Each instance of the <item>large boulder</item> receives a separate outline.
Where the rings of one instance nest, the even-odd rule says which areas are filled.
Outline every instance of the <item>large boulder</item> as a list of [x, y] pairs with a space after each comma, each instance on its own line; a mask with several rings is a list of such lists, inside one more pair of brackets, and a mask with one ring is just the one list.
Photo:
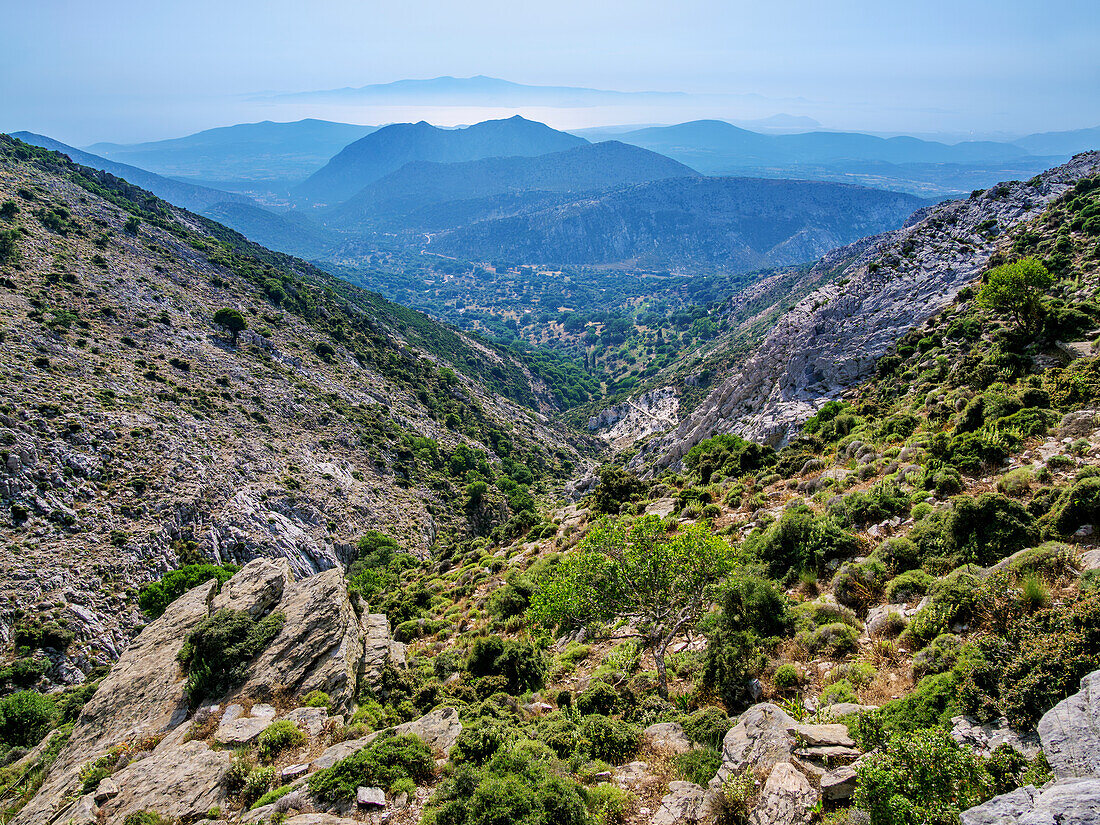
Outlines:
[[704, 814], [704, 805], [706, 798], [706, 789], [693, 783], [684, 781], [671, 781], [669, 785], [669, 793], [661, 800], [661, 804], [651, 821], [651, 825], [677, 825], [698, 822]]
[[1100, 671], [1095, 671], [1082, 679], [1079, 692], [1059, 703], [1042, 717], [1037, 728], [1044, 752], [1057, 781], [1041, 790], [1028, 786], [996, 797], [963, 813], [961, 817], [963, 825], [1078, 825], [1100, 825]]
[[250, 676], [238, 692], [245, 696], [262, 692], [277, 684], [295, 695], [303, 695], [313, 690], [322, 690], [330, 695], [336, 708], [345, 710], [351, 701], [364, 658], [364, 629], [351, 605], [342, 573], [334, 568], [287, 586], [275, 608], [284, 615], [285, 621], [278, 635], [258, 657], [250, 669]]
[[651, 747], [671, 753], [683, 753], [694, 749], [694, 743], [686, 734], [680, 723], [670, 722], [650, 724], [643, 732], [644, 739]]
[[66, 747], [62, 749], [41, 789], [13, 821], [13, 825], [38, 825], [58, 821], [62, 800], [75, 796], [80, 786], [79, 772], [84, 764], [102, 755], [113, 745], [174, 729], [187, 719], [188, 705], [185, 692], [185, 680], [175, 660], [188, 633], [207, 617], [216, 582], [210, 581], [191, 590], [169, 605], [164, 614], [145, 628], [129, 645], [80, 714]]
[[132, 763], [114, 775], [113, 779], [120, 789], [119, 794], [102, 805], [101, 813], [107, 823], [121, 823], [129, 812], [137, 810], [155, 810], [162, 815], [187, 821], [202, 817], [211, 809], [225, 805], [226, 791], [223, 782], [233, 760], [232, 751], [211, 749], [205, 742], [195, 740], [186, 742], [164, 740], [147, 758]]
[[1060, 779], [1071, 778], [1100, 777], [1100, 669], [1083, 678], [1080, 684], [1080, 691], [1059, 703], [1042, 717], [1037, 728], [1044, 752], [1055, 776]]
[[780, 708], [772, 703], [760, 703], [746, 710], [724, 737], [721, 756], [722, 763], [716, 775], [710, 782], [711, 791], [719, 791], [727, 778], [740, 773], [748, 766], [763, 771], [769, 771], [778, 763], [790, 761], [796, 745], [795, 736], [790, 732], [799, 724]]
[[[203, 742], [182, 742], [189, 713], [185, 676], [176, 659], [189, 633], [209, 616], [224, 608], [244, 611], [259, 619], [278, 610], [286, 618], [277, 636], [248, 666], [247, 677], [233, 695], [258, 699], [278, 688], [299, 696], [317, 688], [329, 694], [337, 710], [348, 707], [365, 668], [367, 638], [380, 630], [361, 620], [352, 607], [341, 572], [332, 569], [295, 582], [287, 560], [258, 559], [248, 563], [217, 592], [216, 582], [206, 582], [183, 595], [135, 638], [87, 704], [38, 795], [22, 811], [12, 825], [56, 825], [73, 815], [62, 810], [62, 800], [79, 798], [81, 767], [121, 743], [165, 736], [148, 757], [133, 762], [114, 777], [121, 791], [98, 810], [105, 823], [122, 822], [124, 810], [144, 799], [156, 800], [147, 806], [179, 818], [193, 818], [218, 804], [220, 776], [231, 758], [229, 751], [213, 751]], [[275, 711], [253, 703], [250, 716], [241, 716], [241, 705], [228, 707], [216, 735], [221, 744], [230, 747], [251, 742], [274, 717]], [[446, 742], [451, 735], [452, 720], [439, 719], [438, 740]]]
[[805, 775], [798, 771], [789, 762], [780, 762], [772, 768], [758, 801], [749, 817], [749, 825], [803, 825], [810, 821], [811, 814], [818, 801], [818, 793]]

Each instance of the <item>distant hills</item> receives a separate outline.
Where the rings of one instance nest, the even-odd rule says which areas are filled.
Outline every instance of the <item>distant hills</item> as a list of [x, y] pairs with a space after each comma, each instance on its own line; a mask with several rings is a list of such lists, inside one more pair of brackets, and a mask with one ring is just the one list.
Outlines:
[[215, 204], [226, 202], [242, 204], [253, 204], [252, 200], [246, 196], [170, 179], [137, 167], [107, 159], [72, 147], [48, 137], [28, 132], [15, 132], [12, 136], [26, 143], [63, 153], [78, 164], [105, 171], [152, 192], [159, 197], [181, 207], [204, 214]]
[[[456, 219], [458, 209], [465, 209], [464, 223], [504, 210], [515, 211], [549, 193], [575, 193], [606, 190], [615, 187], [677, 177], [699, 177], [695, 170], [660, 154], [613, 140], [533, 157], [497, 157], [459, 163], [411, 162], [365, 187], [351, 199], [326, 213], [327, 224], [347, 229], [375, 227], [437, 231]], [[504, 199], [494, 200], [491, 196], [515, 194], [508, 207]]]
[[755, 166], [834, 163], [841, 161], [881, 161], [891, 163], [961, 163], [1001, 161], [1028, 153], [1017, 146], [987, 141], [950, 145], [909, 137], [883, 138], [860, 133], [815, 131], [795, 134], [769, 135], [749, 131], [720, 120], [701, 120], [665, 127], [654, 127], [619, 134], [619, 140], [669, 155], [706, 173], [718, 173], [728, 170]]
[[480, 75], [464, 78], [445, 76], [428, 79], [408, 79], [381, 84], [260, 96], [261, 101], [393, 105], [430, 105], [506, 107], [529, 105], [567, 108], [630, 103], [676, 103], [688, 100], [690, 96], [681, 92], [659, 92], [651, 91], [629, 92], [574, 87], [530, 85]]
[[288, 123], [266, 121], [211, 129], [180, 138], [135, 144], [98, 143], [85, 148], [90, 152], [109, 159], [136, 165], [163, 175], [206, 181], [298, 182], [319, 169], [334, 155], [350, 143], [374, 131], [377, 127], [307, 119]]
[[1019, 146], [1034, 155], [1061, 156], [1071, 156], [1080, 152], [1100, 148], [1100, 127], [1075, 130], [1034, 134], [1015, 141], [1015, 145]]
[[487, 121], [461, 129], [441, 129], [425, 122], [389, 125], [348, 145], [319, 170], [293, 190], [294, 195], [305, 200], [333, 205], [347, 200], [368, 184], [396, 171], [409, 162], [420, 161], [451, 163], [494, 157], [535, 156], [559, 151], [588, 143], [582, 138], [550, 128], [544, 124], [516, 116], [508, 119]]
[[899, 227], [910, 214], [928, 202], [910, 195], [836, 183], [742, 178], [680, 177], [618, 189], [499, 219], [476, 222], [435, 237], [428, 248], [435, 252], [475, 260], [503, 259], [552, 264], [641, 265], [650, 267], [707, 266], [743, 271], [759, 267], [808, 262], [832, 248], [872, 233]]

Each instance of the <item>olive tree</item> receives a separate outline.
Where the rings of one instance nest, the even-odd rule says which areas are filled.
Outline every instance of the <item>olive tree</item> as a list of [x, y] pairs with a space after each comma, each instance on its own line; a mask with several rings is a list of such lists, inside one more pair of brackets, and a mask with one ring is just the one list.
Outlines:
[[1011, 315], [1018, 325], [1026, 331], [1033, 330], [1042, 308], [1042, 297], [1053, 283], [1053, 278], [1041, 261], [1032, 257], [994, 267], [987, 272], [978, 295], [978, 303], [991, 309]]
[[214, 323], [228, 330], [232, 335], [232, 340], [233, 346], [236, 346], [239, 333], [248, 327], [247, 321], [243, 315], [239, 310], [232, 308], [221, 308], [215, 312], [213, 319]]
[[670, 535], [660, 517], [649, 515], [633, 521], [604, 519], [589, 532], [580, 546], [541, 580], [531, 600], [530, 617], [544, 626], [580, 627], [594, 622], [609, 623], [621, 618], [621, 627], [612, 631], [612, 638], [636, 638], [655, 655], [660, 695], [667, 698], [666, 650], [675, 637], [693, 628], [715, 601], [718, 589], [734, 565], [731, 547], [700, 523]]

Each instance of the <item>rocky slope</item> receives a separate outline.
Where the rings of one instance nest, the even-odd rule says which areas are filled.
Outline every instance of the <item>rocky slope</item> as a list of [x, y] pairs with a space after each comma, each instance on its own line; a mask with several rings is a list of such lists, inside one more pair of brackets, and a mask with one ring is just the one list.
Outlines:
[[516, 259], [528, 262], [560, 264], [608, 264], [674, 268], [713, 267], [735, 271], [805, 262], [836, 246], [897, 225], [924, 202], [914, 196], [838, 184], [741, 178], [699, 178], [671, 179], [622, 188], [458, 228], [432, 240], [435, 251], [475, 260]]
[[[0, 147], [0, 202], [10, 202], [16, 213], [0, 223], [15, 241], [0, 278], [0, 373], [7, 388], [0, 409], [2, 522], [0, 638], [9, 646], [28, 617], [44, 615], [66, 627], [62, 641], [47, 647], [48, 679], [70, 684], [94, 666], [117, 659], [140, 617], [132, 603], [133, 588], [183, 563], [205, 559], [240, 563], [260, 555], [285, 559], [298, 576], [337, 566], [368, 528], [396, 536], [409, 551], [423, 555], [442, 533], [448, 541], [510, 515], [502, 494], [490, 480], [518, 458], [545, 470], [578, 460], [569, 440], [538, 412], [540, 385], [512, 358], [294, 260], [256, 247], [228, 230], [171, 206], [112, 178], [73, 166], [56, 154], [37, 153], [5, 138]], [[457, 450], [482, 466], [491, 483], [482, 514], [461, 509], [466, 469], [449, 458]], [[236, 336], [212, 322], [216, 310], [237, 308], [250, 327]]]
[[647, 444], [636, 465], [649, 461], [658, 469], [675, 465], [697, 442], [721, 432], [732, 432], [779, 446], [820, 406], [870, 374], [877, 359], [905, 333], [936, 314], [980, 274], [1003, 235], [1035, 218], [1078, 180], [1100, 169], [1100, 153], [1086, 153], [1027, 182], [1004, 183], [964, 200], [946, 203], [916, 214], [904, 228], [829, 253], [816, 264], [805, 278], [830, 281], [783, 315], [751, 354], [728, 365], [707, 398], [673, 431]]

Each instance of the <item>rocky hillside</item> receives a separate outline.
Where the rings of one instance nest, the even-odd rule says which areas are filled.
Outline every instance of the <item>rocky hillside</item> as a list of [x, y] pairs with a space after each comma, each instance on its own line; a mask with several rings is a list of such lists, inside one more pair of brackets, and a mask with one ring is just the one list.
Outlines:
[[432, 248], [441, 253], [476, 260], [504, 259], [557, 264], [605, 264], [681, 268], [715, 267], [734, 271], [805, 262], [838, 245], [896, 226], [924, 202], [914, 196], [839, 184], [735, 178], [696, 178], [679, 178], [626, 187], [459, 228], [433, 239]]
[[[481, 386], [522, 395], [522, 387], [457, 356], [433, 364], [441, 382], [485, 411], [515, 411], [507, 447], [469, 434], [470, 408], [440, 422], [425, 415], [441, 403], [426, 372], [408, 386], [380, 366], [414, 351], [430, 359], [445, 332], [375, 301], [379, 339], [331, 338], [332, 318], [352, 318], [363, 297], [286, 258], [265, 260], [302, 271], [280, 279], [285, 298], [245, 268], [262, 250], [230, 244], [219, 263], [197, 246], [218, 229], [177, 211], [145, 211], [129, 241], [115, 184], [7, 143], [13, 196], [0, 204], [8, 251], [7, 285], [34, 272], [61, 272], [47, 310], [5, 285], [22, 337], [2, 340], [20, 359], [7, 381], [40, 388], [27, 418], [9, 401], [4, 427], [45, 454], [114, 456], [137, 441], [103, 477], [68, 462], [17, 491], [4, 563], [20, 583], [6, 591], [13, 645], [0, 677], [0, 803], [11, 822], [152, 825], [200, 823], [672, 825], [1098, 822], [1096, 737], [1100, 644], [1100, 392], [1100, 178], [1091, 155], [1032, 183], [1006, 186], [1006, 198], [979, 196], [955, 207], [957, 225], [985, 209], [996, 239], [967, 241], [975, 262], [929, 229], [933, 213], [845, 255], [878, 251], [855, 271], [815, 270], [830, 291], [850, 274], [863, 303], [877, 291], [900, 302], [891, 279], [871, 280], [872, 259], [892, 267], [912, 290], [921, 282], [890, 245], [912, 239], [911, 258], [930, 267], [941, 251], [972, 276], [917, 325], [898, 331], [864, 375], [787, 429], [780, 449], [727, 432], [700, 439], [648, 479], [607, 463], [564, 503], [535, 482], [578, 458], [557, 432]], [[109, 548], [99, 546], [95, 512], [124, 516], [153, 499], [193, 471], [168, 448], [185, 422], [201, 429], [203, 442], [186, 444], [208, 477], [230, 465], [276, 536], [288, 521], [328, 550], [290, 501], [338, 488], [317, 510], [334, 516], [333, 565], [317, 572], [241, 529], [256, 559], [232, 568], [219, 498], [149, 516]], [[168, 382], [128, 375], [130, 383], [83, 385], [80, 370], [104, 366], [111, 327], [69, 301], [120, 288], [99, 263], [66, 269], [40, 251], [95, 241], [86, 228], [96, 215], [113, 227], [104, 261], [171, 248], [177, 269], [158, 262], [123, 282], [157, 286], [172, 325], [135, 314], [116, 344]], [[360, 377], [361, 391], [388, 389], [387, 411], [430, 432], [446, 469], [433, 470], [432, 444], [412, 438], [402, 487], [395, 470], [403, 453], [378, 428], [349, 446], [309, 403], [311, 382], [351, 393], [334, 363]], [[149, 623], [83, 684], [62, 690], [48, 669], [90, 647], [71, 633], [80, 611], [131, 611]], [[656, 391], [593, 418], [618, 438], [676, 415], [679, 395]], [[351, 512], [361, 478], [410, 521], [426, 509], [441, 527], [428, 553], [414, 532]], [[184, 377], [206, 358], [225, 358], [230, 397], [190, 415]], [[270, 315], [272, 348], [210, 323], [226, 292], [233, 292], [251, 328]], [[256, 381], [297, 356], [277, 405], [231, 395], [247, 375]], [[74, 430], [38, 407], [48, 385], [57, 405], [87, 403], [104, 385], [114, 393]], [[71, 521], [30, 509], [60, 483], [72, 484]], [[153, 324], [191, 332], [162, 365], [151, 352]], [[746, 314], [798, 275], [779, 272], [735, 311]], [[190, 317], [170, 302], [175, 279], [152, 280], [158, 264], [190, 287]], [[195, 562], [126, 592], [143, 564]], [[249, 434], [236, 439], [215, 426], [227, 405]], [[153, 536], [165, 513], [201, 531]], [[43, 568], [59, 588], [19, 601]], [[130, 428], [113, 439], [95, 426], [125, 412]], [[365, 467], [354, 459], [375, 444], [383, 461]], [[85, 592], [73, 585], [75, 571], [98, 576]], [[329, 456], [323, 470], [311, 470], [307, 450]], [[70, 331], [37, 332], [67, 315]], [[340, 363], [337, 344], [367, 362]], [[59, 380], [34, 384], [32, 366]], [[335, 400], [326, 416], [352, 414]]]
[[[69, 684], [118, 657], [141, 618], [132, 601], [134, 588], [179, 565], [203, 559], [240, 563], [257, 556], [284, 558], [299, 576], [349, 562], [355, 543], [368, 529], [396, 536], [410, 552], [424, 555], [433, 544], [505, 527], [517, 512], [531, 513], [533, 498], [579, 462], [570, 438], [546, 421], [543, 386], [510, 356], [291, 259], [257, 247], [223, 227], [176, 208], [110, 176], [71, 165], [65, 158], [4, 138], [0, 146], [0, 228], [5, 242], [0, 283], [0, 372], [8, 389], [0, 406], [1, 639], [22, 649], [46, 680]], [[26, 627], [40, 621], [59, 629], [53, 643], [25, 643]], [[236, 316], [239, 333], [214, 321], [220, 310]], [[486, 490], [471, 503], [465, 488], [477, 479]]]
[[[634, 465], [652, 461], [657, 469], [675, 465], [695, 444], [718, 433], [730, 432], [775, 445], [782, 445], [814, 411], [872, 373], [878, 359], [907, 331], [919, 326], [951, 303], [960, 290], [975, 281], [1008, 236], [1035, 219], [1078, 181], [1100, 169], [1100, 153], [1086, 153], [1027, 182], [1012, 182], [916, 213], [901, 229], [830, 252], [797, 280], [796, 287], [813, 289], [777, 319], [749, 354], [726, 359], [710, 394], [670, 432], [648, 443]], [[732, 330], [728, 337], [737, 341], [760, 314], [754, 298], [772, 288], [771, 280], [791, 282], [782, 274], [764, 280], [730, 302], [729, 314]]]

